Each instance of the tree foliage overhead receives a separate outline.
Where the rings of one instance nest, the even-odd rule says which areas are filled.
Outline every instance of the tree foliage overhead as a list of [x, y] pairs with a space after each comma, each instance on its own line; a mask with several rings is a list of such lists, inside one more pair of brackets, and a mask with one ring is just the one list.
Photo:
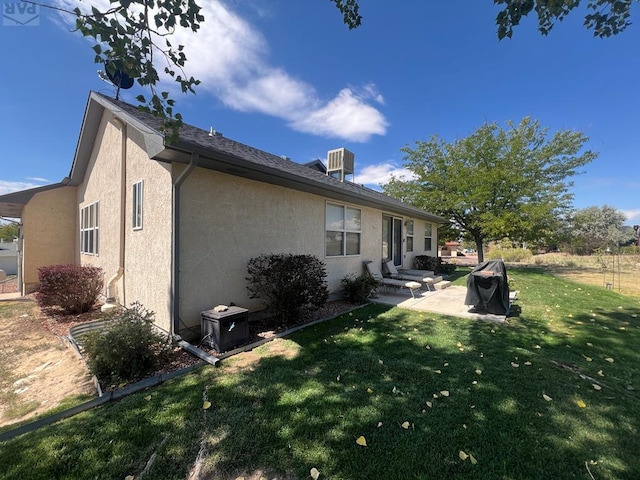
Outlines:
[[135, 80], [139, 85], [148, 89], [150, 96], [139, 95], [140, 108], [162, 118], [164, 131], [169, 133], [171, 138], [175, 138], [182, 123], [182, 116], [174, 110], [175, 100], [171, 98], [169, 91], [157, 91], [157, 86], [161, 79], [161, 73], [177, 83], [182, 93], [193, 92], [200, 81], [186, 74], [184, 68], [187, 62], [187, 58], [184, 45], [173, 45], [170, 38], [178, 28], [184, 28], [196, 32], [200, 29], [200, 24], [205, 21], [200, 7], [195, 0], [109, 0], [110, 7], [102, 10], [92, 5], [89, 10], [77, 7], [71, 10], [39, 4], [75, 16], [75, 27], [82, 35], [93, 39], [94, 61], [105, 65], [105, 70], [113, 76], [117, 71]]
[[547, 129], [541, 127], [538, 122], [526, 117], [518, 125], [508, 121], [507, 128], [501, 128], [495, 123], [486, 123], [469, 136], [450, 143], [434, 135], [427, 141], [417, 141], [414, 148], [407, 146], [401, 150], [405, 153], [405, 167], [414, 174], [415, 179], [394, 178], [382, 188], [388, 194], [451, 220], [453, 227], [475, 242], [481, 260], [485, 242], [507, 238], [515, 242], [539, 242], [554, 234], [558, 229], [560, 222], [570, 214], [573, 195], [568, 191], [573, 184], [567, 179], [580, 173], [579, 169], [594, 159], [597, 155], [590, 151], [581, 152], [588, 138], [579, 132], [560, 131], [550, 136]]
[[[187, 56], [184, 44], [173, 45], [171, 37], [179, 27], [197, 32], [205, 20], [197, 0], [109, 0], [109, 8], [102, 9], [89, 5], [84, 10], [78, 7], [70, 10], [29, 0], [24, 0], [46, 8], [51, 8], [75, 16], [75, 28], [84, 36], [94, 39], [95, 63], [105, 64], [105, 70], [113, 76], [118, 71], [133, 79], [142, 87], [148, 89], [149, 95], [138, 95], [139, 108], [163, 119], [163, 131], [169, 134], [169, 140], [175, 140], [182, 122], [181, 114], [174, 111], [175, 100], [168, 91], [158, 91], [157, 87], [163, 73], [177, 83], [182, 93], [195, 93], [194, 87], [200, 84], [199, 80], [185, 73]], [[362, 21], [358, 0], [330, 0], [343, 16], [343, 22], [351, 29], [359, 27]]]
[[594, 36], [602, 37], [609, 37], [622, 32], [632, 23], [629, 21], [632, 5], [640, 0], [494, 0], [494, 4], [505, 5], [497, 16], [498, 34], [499, 39], [512, 36], [514, 27], [518, 25], [523, 18], [534, 11], [538, 18], [538, 29], [542, 35], [546, 35], [551, 31], [556, 22], [561, 22], [573, 10], [582, 5], [586, 5], [587, 13], [584, 20], [584, 24], [586, 28], [593, 31]]

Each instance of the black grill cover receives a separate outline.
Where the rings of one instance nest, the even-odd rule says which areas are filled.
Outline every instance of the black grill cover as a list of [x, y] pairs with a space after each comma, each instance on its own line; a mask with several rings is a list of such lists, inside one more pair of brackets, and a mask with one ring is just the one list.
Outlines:
[[508, 315], [510, 310], [508, 280], [507, 275], [506, 268], [502, 260], [491, 260], [482, 263], [475, 267], [467, 278], [467, 292], [465, 301], [465, 305], [473, 305], [477, 311], [484, 311], [488, 313], [500, 315]]

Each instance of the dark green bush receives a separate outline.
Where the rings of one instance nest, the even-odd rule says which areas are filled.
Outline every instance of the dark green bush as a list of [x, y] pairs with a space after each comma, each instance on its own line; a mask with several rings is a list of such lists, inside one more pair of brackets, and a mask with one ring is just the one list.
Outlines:
[[300, 318], [324, 305], [328, 297], [328, 292], [326, 278], [327, 274], [324, 263], [312, 255], [274, 254], [264, 254], [249, 260], [248, 267], [247, 288], [250, 298], [257, 298], [261, 300], [270, 313], [279, 318], [284, 325], [291, 325], [296, 323]]
[[425, 255], [417, 255], [414, 259], [414, 268], [420, 270], [427, 270], [432, 271], [436, 274], [440, 274], [447, 275], [453, 273], [456, 269], [456, 265], [454, 264], [443, 263], [441, 257], [433, 257]]
[[94, 306], [103, 287], [103, 269], [96, 267], [73, 265], [55, 265], [38, 268], [39, 288], [36, 298], [40, 307], [45, 308], [58, 307], [65, 313], [71, 314], [87, 312]]
[[371, 276], [367, 274], [358, 275], [354, 273], [350, 273], [341, 280], [341, 284], [344, 290], [346, 300], [351, 303], [360, 304], [366, 302], [372, 290], [378, 286], [380, 283]]
[[91, 332], [86, 335], [83, 347], [87, 357], [87, 363], [90, 370], [100, 381], [110, 384], [116, 384], [141, 378], [159, 367], [167, 358], [172, 349], [171, 337], [167, 334], [162, 334], [153, 327], [154, 312], [148, 310], [138, 303], [133, 303], [130, 308], [124, 308], [113, 316], [111, 324], [104, 330]]

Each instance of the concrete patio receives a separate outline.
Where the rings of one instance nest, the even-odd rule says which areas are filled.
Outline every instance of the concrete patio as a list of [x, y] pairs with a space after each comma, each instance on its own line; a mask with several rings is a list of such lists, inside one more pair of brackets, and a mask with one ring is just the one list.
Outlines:
[[369, 299], [375, 303], [386, 304], [417, 311], [429, 312], [463, 318], [482, 320], [497, 323], [504, 323], [506, 319], [505, 315], [486, 314], [474, 313], [469, 311], [471, 307], [464, 304], [467, 288], [462, 286], [449, 286], [448, 288], [440, 289], [433, 291], [421, 291], [416, 294], [416, 298], [412, 298], [409, 292], [405, 290], [380, 289], [378, 298]]

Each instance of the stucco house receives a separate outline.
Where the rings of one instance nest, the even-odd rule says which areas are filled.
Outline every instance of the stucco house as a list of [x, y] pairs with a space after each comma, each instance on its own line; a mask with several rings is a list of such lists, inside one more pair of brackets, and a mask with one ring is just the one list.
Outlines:
[[37, 268], [44, 265], [73, 263], [103, 267], [108, 296], [124, 306], [136, 300], [156, 313], [157, 326], [184, 337], [199, 330], [200, 312], [218, 304], [235, 304], [254, 310], [261, 308], [260, 302], [248, 298], [245, 276], [248, 259], [266, 253], [314, 254], [326, 263], [330, 292], [339, 292], [341, 279], [350, 272], [362, 273], [364, 260], [392, 259], [399, 266], [411, 267], [415, 255], [437, 256], [437, 227], [444, 219], [344, 179], [352, 171], [353, 155], [341, 148], [330, 152], [327, 173], [318, 165], [303, 165], [229, 139], [217, 133], [184, 124], [179, 140], [166, 145], [159, 120], [126, 103], [92, 92], [88, 101], [70, 174], [60, 183], [0, 196], [0, 216], [21, 218], [20, 278], [23, 294], [37, 287]]

